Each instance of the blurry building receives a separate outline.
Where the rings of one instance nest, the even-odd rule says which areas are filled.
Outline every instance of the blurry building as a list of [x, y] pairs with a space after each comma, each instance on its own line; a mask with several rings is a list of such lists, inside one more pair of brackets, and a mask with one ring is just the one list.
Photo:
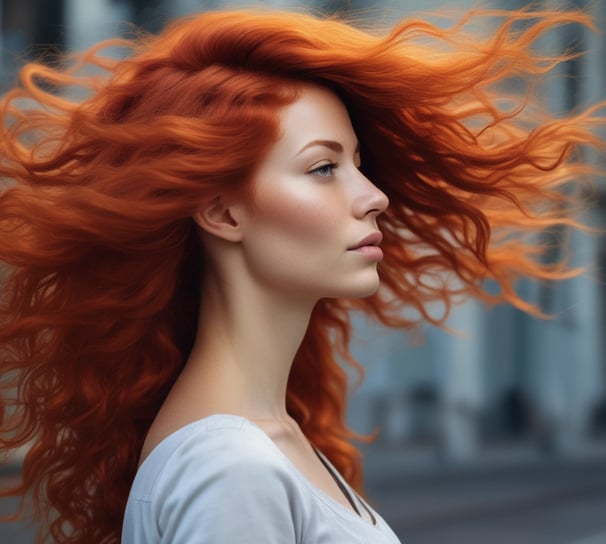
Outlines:
[[[519, 290], [554, 318], [540, 321], [505, 305], [488, 310], [473, 300], [453, 310], [447, 324], [461, 334], [449, 334], [433, 329], [424, 329], [425, 342], [417, 345], [400, 333], [374, 329], [367, 322], [359, 326], [361, 339], [356, 352], [368, 368], [366, 381], [352, 404], [351, 422], [366, 433], [379, 426], [382, 430], [380, 443], [412, 447], [423, 446], [432, 448], [441, 460], [472, 460], [494, 445], [524, 445], [549, 455], [575, 454], [606, 438], [606, 266], [606, 237], [562, 232], [550, 232], [545, 235], [551, 241], [570, 239], [572, 265], [588, 266], [585, 276], [553, 285], [525, 281], [519, 283]], [[604, 98], [606, 85], [606, 41], [603, 37], [575, 24], [545, 36], [545, 41], [558, 50], [587, 51], [584, 55], [559, 67], [561, 78], [550, 78], [539, 86], [545, 100], [555, 112], [567, 112]], [[606, 227], [606, 188], [602, 184], [595, 195], [596, 205], [585, 213], [583, 222], [602, 229]], [[591, 10], [599, 21], [606, 17], [606, 4], [577, 1], [576, 6]], [[528, 3], [509, 1], [492, 2], [499, 7], [512, 9]], [[558, 259], [566, 249], [556, 243], [547, 258]], [[604, 158], [594, 153], [590, 160], [604, 168]], [[547, 7], [570, 7], [570, 3], [550, 1]]]
[[[547, 321], [535, 320], [506, 305], [488, 310], [472, 300], [454, 309], [447, 325], [459, 331], [457, 335], [426, 327], [423, 344], [401, 332], [388, 331], [359, 319], [354, 351], [367, 368], [366, 381], [353, 397], [350, 413], [351, 426], [364, 433], [382, 427], [377, 446], [387, 445], [405, 449], [421, 447], [437, 452], [441, 459], [474, 459], [492, 444], [524, 444], [550, 454], [572, 452], [606, 436], [606, 315], [606, 237], [572, 234], [572, 263], [590, 266], [587, 275], [551, 286], [521, 281], [519, 289], [555, 318]], [[126, 20], [155, 32], [173, 17], [207, 9], [247, 5], [247, 1], [188, 0], [1, 0], [0, 83], [5, 87], [14, 76], [15, 68], [26, 58], [38, 55], [41, 49], [30, 44], [50, 45], [59, 49], [78, 50], [127, 30]], [[606, 38], [574, 25], [544, 38], [560, 49], [588, 50], [588, 54], [561, 66], [563, 78], [546, 80], [541, 90], [554, 111], [567, 111], [604, 97]], [[298, 3], [330, 11], [387, 7], [394, 17], [454, 5], [463, 11], [475, 4], [471, 1], [408, 0], [405, 7], [395, 0], [375, 1], [353, 0], [315, 0]], [[598, 204], [586, 213], [586, 222], [603, 228], [606, 215], [606, 189], [598, 191]], [[588, 1], [587, 6], [602, 21], [606, 16], [606, 3]], [[527, 4], [523, 0], [493, 0], [493, 5], [510, 9]], [[269, 0], [255, 3], [290, 8], [298, 2]], [[565, 3], [558, 0], [543, 0], [550, 8]], [[557, 258], [559, 249], [556, 244], [552, 258]], [[549, 233], [554, 240], [563, 233]]]

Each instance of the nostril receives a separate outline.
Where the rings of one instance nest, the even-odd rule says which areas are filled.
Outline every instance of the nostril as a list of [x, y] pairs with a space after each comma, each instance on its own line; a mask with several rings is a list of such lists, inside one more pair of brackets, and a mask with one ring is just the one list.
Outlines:
[[357, 197], [354, 202], [354, 212], [357, 217], [363, 217], [369, 214], [375, 215], [379, 215], [385, 211], [389, 204], [389, 199], [385, 193], [359, 170], [357, 170], [360, 184], [353, 184], [359, 192]]
[[389, 199], [382, 191], [378, 190], [376, 197], [376, 203], [372, 211], [376, 212], [378, 214], [382, 213], [388, 208], [389, 204]]

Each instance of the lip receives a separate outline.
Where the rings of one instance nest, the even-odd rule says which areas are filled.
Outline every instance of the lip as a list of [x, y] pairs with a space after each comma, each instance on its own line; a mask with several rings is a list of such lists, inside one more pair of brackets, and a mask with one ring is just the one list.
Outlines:
[[349, 247], [348, 250], [358, 250], [365, 247], [372, 246], [377, 246], [382, 242], [383, 236], [380, 231], [376, 231], [363, 238], [362, 240], [353, 246]]

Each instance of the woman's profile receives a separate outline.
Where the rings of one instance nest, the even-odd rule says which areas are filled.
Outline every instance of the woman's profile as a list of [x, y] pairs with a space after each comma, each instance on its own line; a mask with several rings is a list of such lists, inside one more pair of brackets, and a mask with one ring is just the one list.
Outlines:
[[[465, 296], [513, 304], [528, 312], [541, 313], [515, 293], [517, 278], [560, 279], [575, 273], [563, 262], [546, 264], [538, 233], [555, 226], [579, 227], [571, 212], [578, 202], [568, 188], [593, 172], [577, 149], [603, 144], [591, 130], [603, 124], [596, 108], [558, 119], [538, 110], [531, 95], [506, 92], [509, 79], [542, 75], [567, 58], [543, 56], [532, 48], [542, 33], [566, 23], [592, 24], [583, 12], [476, 13], [471, 19], [497, 14], [501, 21], [497, 31], [468, 35], [463, 24], [447, 31], [420, 20], [403, 20], [385, 35], [366, 31], [344, 21], [288, 12], [232, 11], [208, 13], [175, 22], [159, 35], [102, 43], [63, 68], [31, 63], [21, 71], [21, 85], [8, 92], [1, 104], [0, 175], [8, 181], [0, 197], [0, 261], [7, 266], [0, 297], [1, 451], [29, 445], [20, 485], [4, 494], [32, 494], [42, 536], [64, 544], [105, 543], [398, 543], [398, 538], [362, 496], [362, 462], [344, 420], [347, 389], [346, 364], [359, 368], [349, 353], [350, 310], [363, 311], [388, 327], [408, 328], [424, 320], [440, 325], [450, 305]], [[104, 46], [126, 46], [131, 52], [119, 61], [103, 55]], [[442, 318], [428, 310], [436, 302], [446, 308]], [[89, 91], [84, 98], [70, 98], [70, 88]], [[498, 293], [483, 289], [487, 279], [501, 287]]]

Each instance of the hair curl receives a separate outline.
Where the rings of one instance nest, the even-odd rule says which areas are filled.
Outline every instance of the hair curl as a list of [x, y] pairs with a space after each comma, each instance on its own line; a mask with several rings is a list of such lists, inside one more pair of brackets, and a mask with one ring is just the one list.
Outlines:
[[[38, 515], [49, 523], [40, 535], [68, 544], [118, 543], [124, 507], [145, 434], [192, 348], [198, 309], [198, 282], [203, 266], [191, 217], [201, 204], [219, 192], [243, 193], [254, 169], [278, 135], [277, 111], [296, 98], [298, 85], [310, 81], [334, 90], [347, 106], [360, 141], [364, 173], [390, 198], [391, 206], [379, 219], [385, 257], [378, 267], [383, 286], [376, 295], [360, 300], [323, 300], [318, 303], [290, 374], [286, 404], [310, 440], [318, 446], [356, 487], [362, 482], [360, 460], [344, 421], [347, 378], [336, 357], [358, 368], [349, 353], [350, 309], [362, 310], [390, 327], [409, 327], [422, 320], [440, 324], [452, 302], [465, 294], [489, 301], [507, 301], [526, 311], [539, 312], [516, 294], [513, 283], [521, 276], [557, 280], [572, 273], [564, 262], [547, 264], [540, 259], [547, 247], [534, 235], [556, 225], [578, 226], [568, 210], [572, 198], [563, 188], [592, 172], [575, 150], [584, 145], [603, 145], [591, 128], [605, 123], [593, 109], [560, 118], [535, 115], [529, 95], [506, 94], [499, 85], [519, 76], [529, 81], [571, 57], [565, 54], [554, 58], [539, 54], [532, 46], [543, 33], [566, 23], [592, 24], [584, 13], [478, 12], [469, 17], [501, 17], [498, 28], [488, 36], [468, 35], [462, 24], [446, 31], [421, 20], [402, 20], [387, 35], [375, 35], [342, 21], [301, 14], [250, 11], [209, 13], [173, 24], [159, 36], [107, 42], [80, 56], [76, 65], [54, 68], [35, 62], [22, 68], [20, 84], [1, 100], [0, 176], [10, 180], [0, 197], [0, 260], [7, 265], [0, 297], [0, 392], [0, 452], [30, 444], [19, 486], [0, 495], [32, 493]], [[121, 61], [102, 55], [104, 46], [127, 46], [133, 53]], [[488, 278], [501, 285], [499, 294], [488, 294], [483, 287]], [[444, 304], [444, 316], [436, 317], [428, 309], [436, 302]], [[86, 98], [70, 99], [70, 88], [89, 91]], [[80, 69], [92, 66], [98, 70], [83, 75]], [[502, 107], [507, 97], [514, 106]]]

